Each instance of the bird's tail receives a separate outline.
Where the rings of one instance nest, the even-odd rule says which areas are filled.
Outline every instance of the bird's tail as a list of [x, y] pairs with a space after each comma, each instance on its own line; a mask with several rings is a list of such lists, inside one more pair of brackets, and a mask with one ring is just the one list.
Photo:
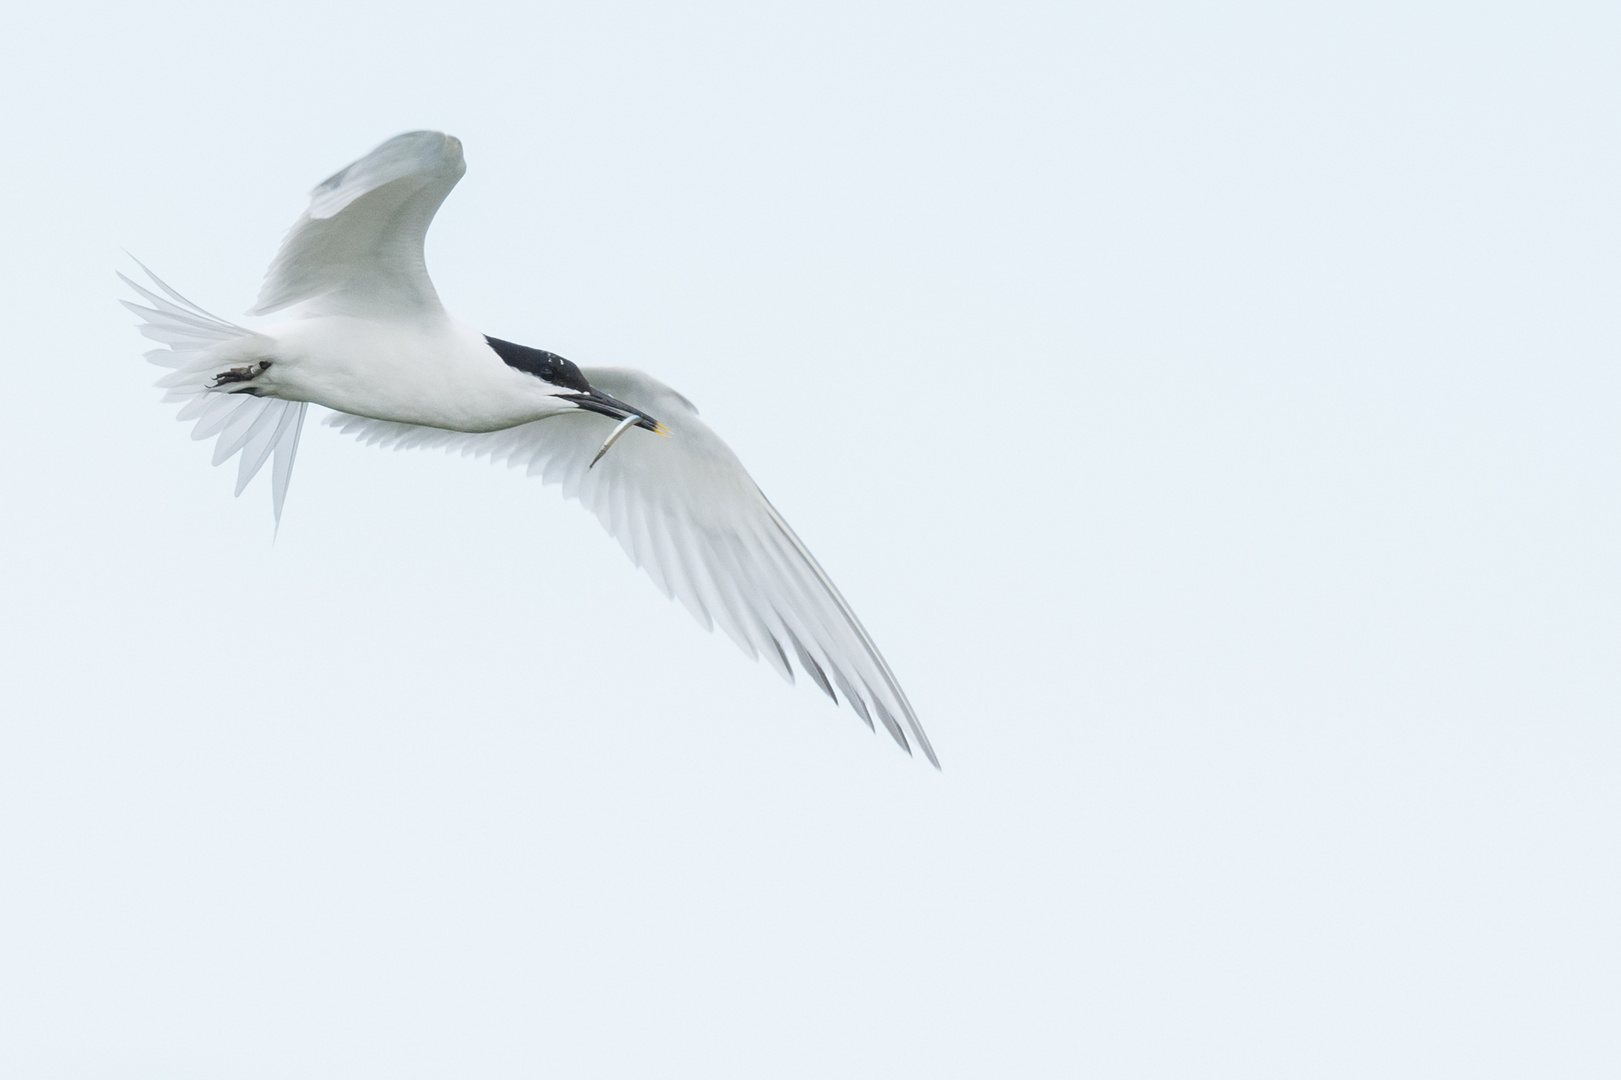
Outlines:
[[176, 418], [183, 421], [196, 420], [192, 433], [193, 440], [216, 438], [212, 464], [218, 465], [239, 453], [237, 495], [273, 456], [273, 512], [278, 525], [291, 475], [307, 404], [243, 393], [241, 387], [220, 378], [222, 363], [250, 355], [270, 341], [253, 331], [219, 319], [189, 301], [141, 266], [158, 293], [118, 274], [146, 303], [120, 301], [141, 318], [140, 333], [167, 346], [144, 354], [150, 362], [173, 370], [156, 383], [165, 390], [164, 402], [184, 402]]

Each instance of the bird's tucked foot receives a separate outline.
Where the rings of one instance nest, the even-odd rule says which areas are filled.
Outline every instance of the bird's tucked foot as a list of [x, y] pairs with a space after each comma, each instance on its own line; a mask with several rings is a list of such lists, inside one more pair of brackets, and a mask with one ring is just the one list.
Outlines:
[[[231, 368], [214, 376], [213, 380], [209, 385], [209, 389], [218, 389], [233, 384], [250, 382], [265, 373], [271, 366], [271, 360], [260, 360], [250, 364]], [[226, 392], [233, 393], [248, 393], [259, 396], [262, 392], [258, 387], [242, 386]]]

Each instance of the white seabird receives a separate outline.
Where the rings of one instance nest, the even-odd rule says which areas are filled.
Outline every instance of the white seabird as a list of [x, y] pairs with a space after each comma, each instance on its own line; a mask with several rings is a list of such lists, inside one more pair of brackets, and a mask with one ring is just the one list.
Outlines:
[[645, 373], [627, 368], [583, 368], [555, 354], [484, 335], [447, 315], [426, 272], [423, 243], [433, 215], [466, 170], [460, 140], [434, 131], [398, 135], [320, 184], [271, 265], [251, 316], [287, 311], [287, 320], [252, 330], [204, 312], [147, 271], [156, 292], [122, 276], [146, 303], [123, 302], [142, 319], [141, 333], [166, 345], [146, 357], [174, 371], [159, 381], [167, 400], [184, 402], [178, 418], [195, 421], [193, 439], [215, 438], [214, 465], [239, 454], [237, 495], [272, 458], [273, 513], [279, 522], [308, 403], [333, 409], [329, 424], [382, 447], [449, 447], [522, 467], [583, 503], [668, 596], [676, 596], [707, 629], [715, 622], [751, 657], [762, 657], [791, 682], [795, 662], [831, 699], [841, 693], [870, 728], [876, 718], [909, 753], [904, 726], [936, 768], [939, 763], [902, 689], [859, 620], [814, 558], [687, 399]]

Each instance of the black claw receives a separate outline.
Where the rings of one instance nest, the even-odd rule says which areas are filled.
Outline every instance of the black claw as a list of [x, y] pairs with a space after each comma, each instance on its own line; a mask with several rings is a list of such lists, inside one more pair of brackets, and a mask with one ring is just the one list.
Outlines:
[[232, 368], [215, 376], [210, 388], [218, 388], [229, 384], [249, 381], [262, 375], [271, 365], [271, 361], [260, 361], [251, 365]]

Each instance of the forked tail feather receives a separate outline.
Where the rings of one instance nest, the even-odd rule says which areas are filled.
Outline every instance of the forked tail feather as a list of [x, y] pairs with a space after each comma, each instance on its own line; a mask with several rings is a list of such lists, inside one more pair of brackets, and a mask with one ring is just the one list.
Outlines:
[[150, 362], [172, 370], [156, 383], [165, 390], [162, 401], [183, 403], [176, 419], [195, 422], [191, 436], [197, 440], [216, 438], [212, 461], [216, 466], [238, 455], [237, 496], [268, 461], [274, 459], [272, 474], [273, 513], [278, 528], [308, 404], [232, 391], [232, 384], [218, 377], [228, 359], [251, 354], [258, 343], [271, 344], [267, 338], [210, 314], [176, 292], [137, 260], [137, 264], [159, 292], [154, 292], [121, 273], [117, 275], [147, 303], [119, 301], [141, 319], [140, 333], [166, 346], [144, 354]]

